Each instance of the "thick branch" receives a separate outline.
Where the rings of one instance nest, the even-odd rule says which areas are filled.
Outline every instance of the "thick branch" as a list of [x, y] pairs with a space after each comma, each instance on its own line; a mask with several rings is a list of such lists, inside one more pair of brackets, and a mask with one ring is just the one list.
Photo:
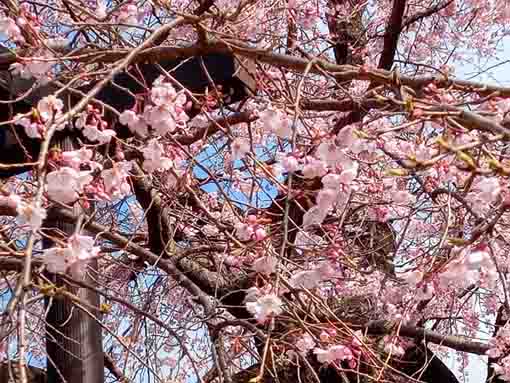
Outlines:
[[[237, 40], [229, 40], [219, 41], [211, 40], [205, 45], [195, 45], [183, 48], [160, 46], [145, 49], [130, 57], [129, 63], [149, 62], [153, 63], [208, 54], [229, 54], [233, 53], [260, 61], [260, 62], [303, 73], [307, 70], [309, 59], [277, 53], [268, 50], [255, 48]], [[475, 92], [481, 95], [497, 94], [502, 97], [510, 97], [510, 87], [506, 87], [494, 85], [489, 85], [472, 81], [448, 78], [441, 76], [410, 76], [400, 75], [400, 83], [415, 89], [419, 89], [433, 82], [438, 88], [451, 88], [464, 91]], [[325, 60], [314, 59], [315, 65], [308, 71], [312, 73], [321, 74], [325, 71], [333, 74], [338, 81], [363, 80], [371, 81], [376, 84], [391, 84], [393, 80], [392, 72], [383, 69], [365, 70], [355, 66], [347, 65], [337, 65]], [[90, 54], [90, 59], [103, 62], [114, 62], [124, 57], [132, 51], [119, 49], [114, 51], [98, 51]], [[13, 62], [14, 57], [4, 55], [4, 62]]]
[[384, 38], [384, 42], [383, 49], [378, 66], [379, 68], [388, 70], [391, 69], [396, 51], [400, 34], [403, 17], [406, 6], [406, 0], [394, 0], [392, 11], [386, 27], [386, 32]]
[[365, 326], [369, 334], [380, 335], [393, 333], [398, 328], [398, 335], [413, 338], [418, 338], [424, 341], [448, 347], [459, 351], [471, 353], [473, 354], [484, 355], [489, 348], [487, 344], [466, 339], [458, 336], [446, 335], [420, 327], [408, 325], [401, 325], [397, 322], [392, 322], [381, 320], [377, 321], [371, 321]]

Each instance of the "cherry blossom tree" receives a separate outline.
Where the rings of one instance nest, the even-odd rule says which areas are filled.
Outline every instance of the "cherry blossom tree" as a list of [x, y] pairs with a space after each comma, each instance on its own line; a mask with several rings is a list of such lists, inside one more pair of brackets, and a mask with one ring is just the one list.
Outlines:
[[505, 0], [365, 0], [175, 0], [47, 0], [6, 0], [1, 2], [0, 109], [1, 238], [0, 261], [2, 300], [0, 351], [4, 363], [0, 371], [1, 381], [94, 383], [111, 382], [198, 382], [203, 383], [318, 382], [460, 382], [442, 360], [455, 359], [463, 372], [476, 370], [469, 355], [484, 355], [488, 371], [481, 381], [510, 382], [510, 306], [507, 289], [510, 215], [508, 140], [510, 136], [510, 87], [464, 78], [465, 66], [477, 67], [478, 76], [505, 62], [502, 51], [510, 20], [510, 4]]

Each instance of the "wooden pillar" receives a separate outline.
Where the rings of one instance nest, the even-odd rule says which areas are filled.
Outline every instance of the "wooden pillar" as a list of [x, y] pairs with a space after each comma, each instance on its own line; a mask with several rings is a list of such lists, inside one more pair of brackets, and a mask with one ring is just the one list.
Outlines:
[[[47, 354], [48, 358], [47, 369], [48, 383], [104, 383], [104, 360], [102, 348], [102, 334], [101, 327], [98, 322], [76, 306], [70, 299], [61, 297], [46, 298], [45, 305], [47, 310], [46, 341]], [[67, 290], [78, 296], [87, 306], [87, 310], [91, 311], [89, 306], [99, 307], [100, 301], [98, 294], [90, 290], [68, 285], [58, 275], [47, 273], [48, 278], [57, 286], [65, 286]], [[75, 232], [75, 225], [49, 219], [45, 224], [44, 230], [53, 230], [56, 236], [60, 230], [67, 238]], [[77, 143], [70, 134], [55, 137], [54, 145], [65, 151], [77, 149]], [[87, 272], [83, 274], [83, 281], [94, 285], [98, 269], [97, 260], [91, 260], [87, 266]], [[42, 245], [46, 248], [53, 247], [53, 241], [45, 240]], [[76, 215], [80, 210], [80, 206], [76, 203], [74, 208]], [[99, 312], [95, 309], [93, 314], [100, 318]]]

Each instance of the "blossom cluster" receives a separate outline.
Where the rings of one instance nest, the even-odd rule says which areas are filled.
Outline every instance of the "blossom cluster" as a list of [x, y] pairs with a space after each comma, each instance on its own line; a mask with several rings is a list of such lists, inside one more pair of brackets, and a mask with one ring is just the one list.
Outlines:
[[439, 280], [442, 287], [446, 287], [452, 283], [457, 284], [462, 286], [466, 286], [472, 283], [478, 283], [481, 281], [486, 287], [493, 288], [500, 277], [494, 259], [491, 257], [489, 245], [482, 243], [473, 247], [461, 249], [457, 248], [452, 251], [458, 255], [453, 261], [448, 264], [443, 272], [439, 274]]
[[323, 345], [323, 347], [316, 347], [317, 343], [310, 334], [306, 333], [296, 342], [296, 347], [300, 353], [305, 354], [312, 350], [319, 363], [329, 364], [347, 361], [349, 368], [356, 368], [358, 359], [362, 352], [361, 349], [364, 337], [361, 331], [356, 331], [352, 336], [350, 340], [344, 344], [340, 344], [336, 342], [337, 331], [333, 328], [330, 328], [322, 331], [319, 336], [319, 340]]
[[[62, 112], [64, 105], [62, 101], [53, 95], [45, 97], [38, 102], [37, 109], [33, 110], [29, 115], [25, 115], [19, 114], [14, 117], [14, 123], [23, 127], [27, 136], [31, 138], [42, 138], [44, 135], [47, 128], [47, 124], [52, 122], [62, 116]], [[63, 129], [66, 125], [60, 124], [58, 127], [59, 130]]]
[[[47, 173], [45, 180], [45, 196], [48, 200], [71, 206], [80, 198], [84, 207], [88, 206], [88, 198], [107, 200], [125, 197], [132, 193], [129, 178], [133, 163], [125, 160], [122, 151], [118, 156], [121, 161], [112, 161], [106, 169], [98, 161], [100, 156], [89, 145], [73, 151], [62, 151], [56, 148], [49, 149], [48, 158], [48, 166], [51, 170]], [[121, 116], [121, 122], [127, 124], [130, 129], [143, 137], [149, 134], [149, 124], [157, 135], [162, 135], [174, 131], [177, 126], [183, 126], [188, 119], [184, 109], [186, 98], [183, 92], [178, 92], [160, 76], [154, 83], [151, 92], [152, 105], [147, 105], [143, 117], [131, 111], [125, 111]], [[66, 247], [55, 247], [44, 251], [43, 259], [51, 272], [62, 272], [68, 270], [79, 270], [84, 261], [97, 256], [99, 249], [93, 246], [93, 238], [75, 235]], [[64, 102], [53, 95], [43, 97], [29, 114], [15, 116], [14, 123], [23, 127], [28, 137], [36, 139], [43, 139], [50, 124], [63, 119]], [[74, 126], [81, 131], [84, 137], [91, 142], [101, 144], [109, 143], [116, 134], [114, 130], [110, 129], [99, 109], [89, 104], [83, 112], [79, 114]], [[168, 170], [174, 167], [174, 159], [178, 158], [177, 153], [167, 151], [157, 138], [150, 138], [140, 150], [143, 156], [143, 169], [149, 173]], [[13, 193], [9, 199], [11, 205], [16, 208], [20, 221], [29, 225], [33, 232], [38, 232], [46, 215], [43, 201], [30, 202]], [[61, 130], [69, 126], [60, 122], [56, 130]]]
[[85, 262], [98, 256], [101, 247], [94, 246], [95, 239], [91, 237], [76, 234], [69, 238], [66, 247], [55, 247], [44, 250], [43, 256], [43, 260], [48, 270], [53, 273], [64, 272], [68, 270], [72, 273], [78, 275], [83, 274], [83, 269]]
[[263, 226], [259, 224], [256, 215], [248, 215], [245, 222], [238, 222], [235, 226], [236, 230], [236, 234], [239, 239], [245, 241], [251, 240], [262, 241], [266, 238], [266, 232]]
[[278, 296], [272, 293], [267, 293], [255, 287], [251, 287], [248, 291], [245, 298], [245, 305], [247, 310], [262, 324], [272, 317], [279, 315], [283, 312], [283, 302]]
[[173, 133], [177, 129], [181, 129], [185, 127], [186, 123], [189, 119], [185, 111], [187, 99], [184, 91], [177, 92], [170, 82], [166, 80], [166, 76], [160, 76], [154, 82], [151, 90], [150, 97], [152, 104], [147, 104], [143, 110], [143, 114], [139, 114], [134, 110], [126, 110], [120, 115], [119, 120], [123, 125], [127, 125], [131, 132], [145, 138], [149, 133], [149, 126], [153, 129], [156, 135], [163, 136], [169, 133]]

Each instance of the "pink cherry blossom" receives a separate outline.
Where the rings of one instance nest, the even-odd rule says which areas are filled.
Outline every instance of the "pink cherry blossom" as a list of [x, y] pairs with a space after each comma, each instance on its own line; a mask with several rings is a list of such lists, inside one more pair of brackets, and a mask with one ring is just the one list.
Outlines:
[[129, 24], [137, 24], [138, 22], [138, 8], [133, 4], [128, 4], [121, 7], [119, 12], [117, 16], [117, 21], [118, 23]]
[[96, 162], [92, 161], [93, 151], [84, 147], [83, 147], [78, 150], [72, 151], [67, 151], [62, 153], [62, 158], [65, 163], [71, 167], [76, 170], [80, 170], [80, 165], [90, 165], [94, 169], [99, 169], [103, 166]]
[[327, 263], [323, 263], [321, 266], [313, 270], [308, 270], [299, 272], [292, 276], [292, 277], [289, 281], [289, 285], [294, 288], [303, 289], [312, 289], [318, 287], [319, 283], [332, 277], [336, 274], [335, 270]]
[[129, 173], [132, 167], [132, 163], [125, 161], [114, 163], [110, 169], [106, 169], [102, 171], [101, 176], [103, 180], [105, 193], [106, 193], [112, 198], [123, 198], [131, 194], [131, 189], [130, 185], [128, 181]]
[[19, 196], [14, 194], [9, 196], [9, 201], [16, 206], [16, 211], [18, 215], [22, 222], [28, 224], [32, 231], [36, 231], [40, 229], [43, 221], [47, 217], [46, 210], [37, 203], [28, 203]]
[[100, 248], [93, 246], [95, 241], [92, 237], [76, 234], [70, 238], [67, 246], [62, 248], [56, 247], [44, 250], [43, 259], [47, 269], [52, 273], [65, 272], [74, 266], [74, 271], [80, 270], [79, 264], [82, 264], [90, 259], [98, 256]]
[[435, 291], [435, 289], [432, 283], [424, 283], [418, 286], [417, 286], [415, 290], [414, 291], [414, 295], [417, 300], [420, 301], [431, 299], [434, 295]]
[[336, 136], [336, 141], [341, 147], [346, 148], [351, 148], [355, 143], [355, 142], [359, 140], [358, 136], [356, 134], [356, 128], [352, 125], [344, 127]]
[[280, 159], [280, 163], [283, 169], [289, 173], [293, 173], [299, 170], [301, 166], [300, 167], [299, 161], [297, 158], [291, 155], [287, 155], [289, 156], [284, 156]]
[[390, 336], [386, 336], [383, 338], [384, 350], [386, 353], [390, 353], [397, 356], [402, 356], [405, 354], [405, 350], [400, 343], [397, 337]]
[[335, 203], [339, 195], [339, 193], [338, 189], [329, 188], [325, 188], [321, 190], [320, 190], [317, 196], [317, 205], [322, 211], [326, 211], [332, 207]]
[[105, 2], [102, 0], [97, 0], [97, 5], [95, 11], [95, 15], [98, 19], [102, 20], [106, 18], [107, 14], [107, 8]]
[[131, 110], [125, 110], [119, 117], [119, 122], [124, 125], [127, 125], [130, 131], [138, 134], [143, 137], [148, 136], [148, 126], [144, 118]]
[[18, 62], [11, 64], [12, 75], [19, 76], [24, 79], [30, 79], [34, 78], [38, 80], [39, 83], [44, 84], [49, 80], [49, 76], [53, 63], [51, 60], [54, 56], [49, 50], [41, 50], [35, 53], [32, 58], [24, 58], [23, 62]]
[[310, 334], [306, 333], [296, 342], [296, 346], [301, 353], [305, 354], [309, 351], [314, 348], [316, 344], [314, 340]]
[[255, 230], [254, 235], [254, 239], [257, 241], [262, 241], [266, 238], [267, 234], [264, 228], [261, 227], [257, 227]]
[[310, 289], [316, 288], [321, 281], [321, 277], [320, 273], [319, 273], [314, 270], [310, 271], [302, 271], [295, 274], [289, 281], [289, 285], [295, 288]]
[[169, 133], [174, 132], [177, 126], [177, 117], [173, 111], [166, 104], [161, 106], [148, 106], [144, 111], [144, 118], [147, 123], [154, 129], [157, 135], [164, 136]]
[[328, 210], [323, 208], [325, 207], [323, 206], [317, 205], [312, 207], [304, 214], [303, 221], [303, 227], [306, 228], [317, 224], [321, 224], [324, 220], [328, 214]]
[[46, 178], [47, 186], [47, 192], [49, 197], [54, 200], [66, 204], [74, 202], [79, 197], [79, 193], [83, 192], [83, 187], [92, 181], [92, 177], [89, 172], [85, 171], [80, 172], [68, 167], [64, 167], [60, 169], [49, 173]]
[[305, 29], [310, 29], [317, 24], [318, 20], [319, 20], [319, 16], [317, 12], [317, 8], [313, 5], [312, 4], [308, 4], [304, 6], [304, 7], [298, 14], [297, 20], [298, 24], [302, 26]]
[[268, 275], [276, 271], [276, 267], [278, 263], [276, 258], [273, 256], [265, 256], [255, 260], [252, 267], [256, 272], [264, 274], [268, 274]]
[[11, 39], [16, 42], [23, 42], [24, 38], [21, 32], [21, 30], [18, 26], [14, 20], [8, 17], [0, 17], [0, 33], [3, 33], [5, 35], [10, 39]]
[[217, 236], [220, 232], [220, 231], [216, 225], [211, 224], [207, 224], [202, 228], [202, 232], [207, 236], [211, 237], [213, 236]]
[[244, 158], [245, 155], [250, 152], [250, 147], [249, 142], [245, 139], [241, 138], [237, 138], [232, 141], [231, 146], [232, 156], [233, 160], [238, 160]]
[[354, 180], [356, 179], [358, 171], [358, 165], [356, 162], [348, 160], [347, 162], [349, 166], [345, 166], [344, 169], [340, 174], [340, 182], [345, 185], [351, 185]]
[[246, 305], [247, 310], [260, 322], [265, 322], [269, 317], [281, 314], [283, 311], [282, 307], [283, 303], [280, 298], [273, 294], [268, 294], [258, 298], [255, 302], [247, 302]]
[[36, 122], [32, 122], [31, 119], [23, 115], [19, 114], [14, 117], [13, 123], [14, 121], [14, 124], [19, 125], [23, 127], [28, 137], [33, 138], [42, 138], [41, 136], [42, 126]]
[[503, 358], [500, 363], [492, 363], [491, 366], [494, 370], [494, 372], [501, 380], [506, 381], [510, 381], [510, 356], [506, 356], [508, 357]]
[[236, 235], [240, 240], [245, 241], [250, 240], [254, 232], [253, 226], [245, 223], [240, 222], [235, 225], [236, 233]]
[[331, 336], [328, 332], [323, 330], [320, 334], [319, 337], [322, 342], [328, 342], [330, 340]]
[[277, 136], [281, 138], [290, 138], [292, 135], [292, 129], [291, 124], [288, 118], [282, 111], [271, 109], [267, 109], [260, 114], [260, 121], [262, 122], [264, 129], [268, 132], [272, 132]]
[[480, 181], [477, 185], [478, 190], [480, 191], [478, 195], [481, 200], [486, 203], [491, 203], [495, 201], [501, 192], [501, 188], [499, 182], [497, 178], [485, 178]]
[[256, 216], [252, 215], [248, 215], [246, 218], [246, 222], [238, 222], [235, 224], [236, 234], [237, 237], [242, 240], [245, 241], [249, 240], [262, 241], [266, 238], [267, 234], [265, 230], [262, 226], [258, 224]]
[[151, 100], [156, 106], [160, 106], [172, 104], [175, 100], [177, 96], [177, 93], [174, 87], [168, 82], [164, 82], [164, 77], [160, 76], [155, 82], [153, 87], [151, 91]]
[[422, 144], [415, 148], [415, 156], [417, 161], [423, 162], [430, 159], [431, 157], [430, 148]]
[[323, 161], [310, 158], [309, 157], [306, 163], [303, 168], [303, 176], [306, 178], [311, 178], [320, 177], [324, 176], [327, 172], [327, 164]]
[[355, 357], [349, 347], [342, 345], [334, 345], [327, 349], [317, 348], [314, 349], [314, 354], [316, 355], [317, 359], [320, 363], [324, 363], [329, 364], [338, 361], [351, 360]]
[[406, 273], [403, 276], [404, 280], [410, 285], [414, 287], [419, 283], [422, 281], [423, 277], [423, 272], [422, 272], [418, 270], [414, 270]]
[[45, 97], [38, 102], [37, 108], [40, 116], [43, 121], [48, 121], [51, 119], [55, 119], [59, 117], [62, 111], [64, 105], [62, 100], [58, 99], [54, 94], [49, 96]]
[[342, 183], [341, 178], [339, 174], [331, 173], [330, 173], [322, 177], [321, 181], [325, 189], [329, 189], [334, 190], [339, 188], [341, 181]]
[[392, 193], [392, 197], [394, 202], [400, 204], [411, 204], [415, 201], [415, 197], [410, 193], [409, 192], [404, 190], [405, 191], [397, 191], [394, 193]]
[[70, 265], [74, 262], [73, 256], [72, 249], [68, 248], [51, 248], [45, 250], [43, 254], [43, 260], [45, 264], [48, 271], [52, 273], [61, 273], [65, 272]]
[[[18, 245], [10, 261], [26, 249], [50, 270], [70, 274], [77, 280], [92, 274], [91, 286], [124, 299], [90, 312], [111, 311], [101, 317], [106, 329], [129, 347], [107, 340], [109, 355], [131, 381], [146, 364], [163, 377], [185, 383], [205, 374], [215, 363], [213, 331], [224, 338], [227, 368], [246, 369], [257, 355], [256, 338], [269, 340], [280, 373], [282, 366], [303, 367], [303, 380], [321, 373], [322, 363], [331, 363], [330, 369], [352, 368], [353, 380], [398, 381], [399, 360], [410, 341], [439, 347], [447, 338], [450, 354], [472, 339], [479, 343], [468, 352], [487, 349], [498, 379], [510, 379], [510, 326], [502, 326], [492, 339], [479, 339], [480, 332], [491, 332], [496, 314], [504, 321], [510, 266], [510, 159], [507, 133], [510, 121], [510, 93], [497, 76], [505, 56], [500, 47], [509, 33], [510, 7], [507, 0], [405, 2], [405, 8], [392, 1], [257, 1], [219, 0], [202, 13], [200, 1], [87, 0], [66, 2], [58, 1], [7, 1], [0, 23], [4, 44], [2, 81], [4, 117], [3, 195], [3, 218], [2, 241]], [[30, 323], [25, 347], [16, 347], [21, 337], [11, 337], [1, 348], [47, 361], [40, 343], [44, 335], [45, 304], [22, 305], [28, 310], [17, 310], [14, 319]], [[363, 297], [361, 325], [375, 319], [403, 324], [380, 336], [353, 324], [345, 313], [335, 310], [339, 320], [328, 321], [333, 299]], [[40, 230], [48, 208], [64, 203], [85, 208], [86, 217], [75, 220], [74, 230]], [[54, 149], [53, 124], [61, 120], [56, 128], [76, 137], [77, 149], [67, 152]], [[402, 13], [402, 28], [397, 28], [398, 53], [384, 56], [385, 36], [394, 24], [396, 12]], [[139, 328], [137, 308], [163, 320]], [[433, 330], [438, 336], [403, 337], [414, 327]], [[395, 264], [394, 276], [376, 259], [379, 252]], [[107, 255], [98, 260], [96, 272], [84, 273], [99, 256], [98, 236]], [[410, 366], [409, 375], [418, 378], [431, 366]], [[7, 273], [1, 285], [6, 292], [15, 282], [15, 273]], [[125, 90], [126, 100], [107, 98], [110, 89]], [[73, 109], [101, 86], [92, 105]], [[390, 224], [397, 238], [379, 238], [386, 231], [380, 223]], [[26, 297], [49, 292], [34, 284]], [[184, 341], [164, 334], [163, 321]], [[472, 371], [464, 351], [459, 353], [464, 370]], [[128, 355], [130, 350], [153, 357], [146, 361]], [[347, 57], [338, 57], [337, 42], [346, 46]], [[136, 163], [143, 169], [139, 178], [131, 168]], [[169, 243], [176, 254], [160, 253]], [[242, 324], [259, 321], [256, 331]], [[357, 360], [375, 368], [356, 368]], [[27, 234], [32, 234], [33, 246], [27, 247]], [[63, 118], [68, 107], [75, 115]], [[125, 333], [124, 323], [134, 323]]]
[[358, 330], [354, 332], [351, 343], [353, 347], [360, 347], [363, 345], [363, 341], [364, 337], [363, 332], [360, 330]]
[[165, 155], [164, 147], [159, 143], [157, 139], [151, 139], [147, 144], [145, 148], [142, 149], [143, 155], [144, 157], [143, 168], [150, 173], [158, 170], [161, 171], [168, 170], [173, 167], [173, 161]]
[[100, 247], [94, 247], [95, 240], [93, 237], [76, 234], [69, 238], [69, 245], [73, 252], [73, 256], [76, 260], [83, 261], [97, 256], [100, 250]]
[[85, 137], [89, 140], [93, 142], [97, 141], [101, 144], [107, 143], [111, 141], [112, 137], [116, 136], [116, 131], [109, 129], [100, 129], [95, 125], [86, 124], [83, 128], [82, 132]]
[[329, 165], [334, 167], [338, 163], [343, 162], [347, 157], [343, 150], [339, 147], [332, 141], [327, 141], [320, 144], [317, 150], [318, 157]]
[[488, 251], [480, 249], [478, 249], [469, 252], [465, 257], [464, 262], [468, 269], [474, 270], [479, 268], [483, 266], [491, 268], [493, 265]]

